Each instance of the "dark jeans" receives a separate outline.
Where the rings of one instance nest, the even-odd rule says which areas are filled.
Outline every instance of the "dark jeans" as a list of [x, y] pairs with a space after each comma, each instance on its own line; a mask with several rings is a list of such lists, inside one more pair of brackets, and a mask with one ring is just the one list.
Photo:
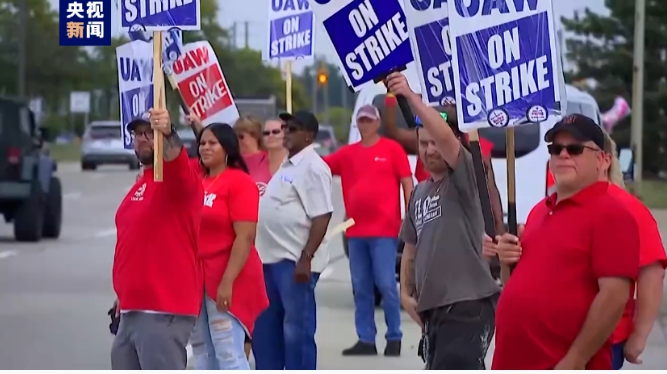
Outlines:
[[497, 297], [493, 296], [485, 299], [459, 302], [435, 309], [429, 310], [422, 314], [422, 318], [425, 322], [426, 354], [427, 370], [485, 370], [484, 360], [494, 333], [495, 325], [495, 304]]
[[395, 272], [396, 264], [397, 238], [383, 237], [356, 237], [348, 239], [349, 247], [349, 260], [355, 307], [355, 326], [359, 341], [375, 344], [377, 330], [375, 322], [375, 298], [374, 285], [378, 288], [382, 296], [382, 305], [387, 326], [386, 341], [400, 341], [402, 337], [400, 314], [400, 302]]
[[270, 302], [269, 307], [256, 319], [252, 340], [252, 346], [256, 364], [256, 370], [315, 370], [317, 361], [317, 348], [315, 340], [316, 324], [316, 306], [314, 290], [320, 274], [312, 273], [310, 282], [306, 284], [298, 284], [294, 282], [295, 262], [286, 260], [276, 263], [263, 265], [267, 294]]
[[612, 370], [621, 370], [624, 364], [625, 360], [624, 353], [625, 341], [614, 344], [612, 347]]

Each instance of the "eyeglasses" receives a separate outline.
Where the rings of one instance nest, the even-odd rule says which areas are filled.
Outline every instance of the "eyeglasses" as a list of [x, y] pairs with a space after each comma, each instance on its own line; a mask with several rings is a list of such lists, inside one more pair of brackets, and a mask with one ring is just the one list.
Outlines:
[[587, 146], [582, 144], [571, 144], [565, 145], [554, 143], [547, 145], [549, 155], [550, 154], [556, 156], [561, 154], [563, 150], [566, 150], [569, 155], [574, 156], [581, 155], [585, 149], [589, 149], [595, 151], [602, 151], [596, 148]]
[[289, 133], [293, 133], [297, 132], [302, 129], [298, 126], [290, 124], [283, 124], [281, 127], [283, 131], [288, 131]]
[[148, 140], [153, 140], [154, 138], [154, 132], [151, 130], [146, 130], [144, 131], [132, 131], [131, 134], [134, 139], [140, 138], [143, 137]]
[[281, 129], [274, 129], [272, 130], [267, 130], [263, 131], [263, 136], [276, 135], [277, 135], [281, 134], [283, 130]]

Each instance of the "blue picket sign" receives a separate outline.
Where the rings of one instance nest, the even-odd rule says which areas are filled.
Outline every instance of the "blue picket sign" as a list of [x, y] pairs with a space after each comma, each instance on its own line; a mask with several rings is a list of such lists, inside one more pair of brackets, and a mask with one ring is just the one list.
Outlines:
[[167, 31], [173, 28], [177, 28], [188, 31], [201, 30], [200, 5], [200, 0], [172, 0], [166, 1], [144, 0], [119, 0], [119, 24], [121, 32], [127, 32], [134, 28], [138, 27], [149, 32], [156, 31]]
[[464, 131], [485, 127], [502, 127], [541, 122], [553, 115], [561, 115], [560, 101], [565, 101], [560, 86], [562, 82], [557, 49], [553, 10], [551, 0], [449, 0], [448, 4], [451, 42], [453, 59], [452, 64], [454, 87], [459, 127]]
[[403, 67], [414, 60], [410, 46], [409, 37], [405, 14], [399, 0], [315, 0], [310, 3], [316, 18], [322, 22], [329, 38], [339, 58], [339, 65], [348, 83], [355, 91], [359, 91], [363, 85], [386, 74], [396, 68]]
[[313, 12], [307, 0], [271, 0], [269, 6], [269, 32], [267, 40], [268, 44], [263, 53], [264, 59], [269, 61], [279, 59], [294, 59], [312, 57], [314, 53], [314, 19]]

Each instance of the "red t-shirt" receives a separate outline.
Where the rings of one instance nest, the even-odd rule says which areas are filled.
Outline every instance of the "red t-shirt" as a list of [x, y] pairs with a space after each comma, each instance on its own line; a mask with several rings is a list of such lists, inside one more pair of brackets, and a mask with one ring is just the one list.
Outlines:
[[260, 196], [263, 195], [271, 178], [271, 175], [269, 163], [269, 157], [267, 153], [262, 151], [249, 155], [243, 156], [245, 162], [248, 168], [250, 175], [255, 182], [260, 192]]
[[[418, 182], [421, 182], [430, 178], [430, 174], [426, 171], [423, 163], [418, 156], [415, 167], [415, 171], [414, 175]], [[490, 158], [493, 147], [493, 143], [483, 138], [479, 138], [480, 148], [482, 156], [486, 159]], [[468, 136], [466, 133], [466, 139]]]
[[400, 179], [412, 177], [406, 153], [396, 141], [381, 137], [377, 144], [367, 147], [360, 142], [345, 146], [336, 152], [323, 158], [331, 169], [332, 174], [341, 176], [342, 190], [347, 216], [355, 220], [355, 225], [348, 229], [346, 233], [347, 237], [397, 237], [401, 223], [400, 199], [404, 197], [400, 195]]
[[180, 315], [199, 316], [202, 298], [202, 282], [201, 263], [196, 259], [198, 234], [200, 229], [201, 207], [204, 195], [198, 170], [191, 168], [185, 149], [177, 159], [164, 163], [164, 173], [163, 182], [154, 182], [152, 169], [146, 167], [146, 172], [139, 178], [121, 203], [115, 217], [117, 236], [113, 267], [113, 286], [120, 303], [120, 310], [148, 310]]
[[[615, 185], [610, 185], [608, 192], [622, 203], [634, 217], [638, 225], [639, 230], [640, 244], [639, 262], [640, 272], [643, 267], [657, 263], [661, 265], [663, 268], [667, 267], [667, 258], [657, 223], [649, 210], [641, 201], [631, 194], [623, 189]], [[612, 336], [612, 343], [617, 343], [622, 342], [628, 339], [633, 330], [636, 302], [634, 298], [635, 290], [634, 284], [630, 292], [630, 299], [626, 307], [622, 318], [618, 326]]]
[[[492, 370], [551, 370], [563, 359], [581, 330], [592, 303], [599, 291], [598, 278], [617, 277], [636, 279], [639, 267], [639, 232], [635, 219], [616, 198], [608, 192], [608, 182], [598, 182], [556, 205], [555, 194], [538, 203], [529, 214], [521, 241], [522, 247], [522, 256], [499, 298], [496, 314], [496, 342]], [[611, 339], [591, 359], [585, 367], [589, 370], [611, 370]]]
[[[233, 226], [234, 222], [258, 222], [259, 192], [252, 178], [242, 170], [228, 168], [216, 177], [204, 178], [203, 183], [205, 191], [199, 238], [199, 257], [203, 263], [206, 295], [214, 301], [217, 296], [217, 290], [231, 256], [232, 247], [236, 236]], [[269, 305], [265, 287], [262, 264], [256, 249], [253, 245], [243, 268], [234, 281], [230, 312], [252, 333], [256, 318]]]

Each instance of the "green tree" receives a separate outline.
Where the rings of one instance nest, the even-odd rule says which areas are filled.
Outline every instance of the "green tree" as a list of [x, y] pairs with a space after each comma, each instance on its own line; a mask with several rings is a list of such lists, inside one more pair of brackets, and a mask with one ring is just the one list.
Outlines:
[[[583, 13], [576, 13], [573, 18], [561, 18], [565, 29], [577, 36], [567, 40], [567, 58], [575, 64], [576, 69], [566, 75], [572, 80], [591, 78], [598, 83], [591, 93], [595, 96], [603, 110], [610, 108], [616, 96], [623, 96], [630, 102], [632, 91], [632, 84], [635, 12], [633, 0], [604, 0], [610, 14], [606, 16], [594, 13], [587, 9]], [[659, 167], [659, 147], [665, 144], [665, 135], [667, 131], [667, 118], [664, 113], [667, 108], [667, 91], [665, 87], [665, 78], [666, 74], [664, 54], [667, 49], [667, 29], [664, 21], [667, 16], [667, 2], [663, 1], [647, 2], [646, 15], [644, 97], [644, 171], [656, 172]], [[629, 145], [629, 118], [615, 128], [614, 135], [619, 145]]]

